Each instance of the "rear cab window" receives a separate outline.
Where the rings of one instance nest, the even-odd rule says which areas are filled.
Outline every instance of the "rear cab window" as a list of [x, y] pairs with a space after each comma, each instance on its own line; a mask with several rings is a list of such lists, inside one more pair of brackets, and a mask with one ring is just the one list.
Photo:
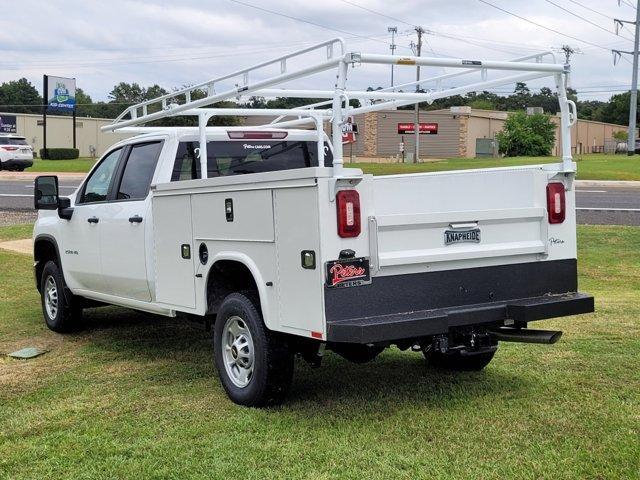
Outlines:
[[[317, 143], [312, 141], [254, 140], [246, 141], [211, 141], [207, 143], [207, 174], [208, 178], [296, 169], [317, 166]], [[200, 163], [197, 157], [198, 141], [193, 142], [180, 142], [178, 148], [174, 165], [171, 181], [179, 181], [200, 178]], [[324, 166], [332, 166], [333, 157], [329, 146], [325, 144]]]
[[23, 137], [0, 137], [0, 145], [28, 145], [27, 140]]

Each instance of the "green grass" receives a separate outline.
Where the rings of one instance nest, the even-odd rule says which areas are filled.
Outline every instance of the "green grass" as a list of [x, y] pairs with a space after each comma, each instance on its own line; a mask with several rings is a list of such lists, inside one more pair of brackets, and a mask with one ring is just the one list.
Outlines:
[[[454, 375], [435, 372], [427, 368], [420, 354], [389, 349], [371, 364], [357, 366], [329, 353], [321, 369], [314, 370], [298, 362], [290, 400], [282, 407], [265, 410], [240, 408], [227, 400], [212, 365], [210, 339], [199, 327], [184, 321], [160, 318], [113, 308], [88, 311], [85, 331], [65, 337], [44, 328], [28, 256], [0, 253], [0, 352], [32, 345], [48, 348], [49, 354], [24, 362], [0, 356], [0, 478], [110, 479], [114, 478], [373, 479], [459, 478], [470, 479], [627, 479], [640, 477], [640, 255], [640, 227], [579, 227], [580, 288], [597, 296], [597, 313], [537, 323], [540, 328], [559, 328], [566, 333], [557, 345], [503, 344], [485, 372]], [[5, 238], [19, 233], [0, 231]]]
[[[398, 164], [354, 163], [347, 166], [361, 168], [367, 173], [378, 175], [405, 173], [430, 172], [465, 169], [537, 164], [558, 162], [557, 157], [514, 157], [501, 159], [452, 159], [416, 164]], [[585, 180], [640, 180], [640, 156], [628, 157], [624, 155], [590, 154], [575, 157], [578, 164], [578, 178]], [[84, 158], [73, 160], [46, 160], [36, 159], [33, 166], [27, 171], [38, 172], [88, 172], [94, 163], [96, 159]]]
[[[416, 164], [408, 164], [390, 163], [386, 164], [366, 163], [359, 163], [347, 164], [350, 166], [363, 169], [367, 173], [378, 175], [424, 172], [432, 172], [478, 168], [485, 168], [558, 162], [558, 157], [512, 157], [500, 159], [452, 159]], [[578, 179], [587, 180], [640, 180], [640, 156], [629, 157], [624, 155], [590, 154], [575, 157], [574, 159], [577, 163]]]
[[87, 157], [82, 157], [77, 159], [61, 160], [45, 160], [38, 158], [34, 160], [34, 165], [26, 170], [30, 172], [80, 172], [84, 173], [88, 172], [95, 163], [96, 159]]
[[29, 238], [32, 236], [33, 226], [32, 224], [18, 224], [15, 225], [0, 227], [0, 241], [16, 240], [19, 239]]

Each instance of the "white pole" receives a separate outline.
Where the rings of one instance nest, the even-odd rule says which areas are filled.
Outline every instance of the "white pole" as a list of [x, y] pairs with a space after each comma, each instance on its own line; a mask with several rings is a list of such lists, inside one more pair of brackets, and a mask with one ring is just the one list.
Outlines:
[[343, 113], [342, 105], [345, 88], [348, 64], [343, 59], [338, 66], [338, 72], [332, 107], [333, 112], [332, 125], [333, 161], [333, 175], [336, 177], [343, 175], [343, 154], [342, 135]]
[[324, 167], [324, 142], [323, 119], [321, 116], [316, 116], [312, 119], [315, 120], [317, 135], [317, 151], [318, 167]]
[[201, 178], [204, 179], [208, 178], [208, 166], [207, 143], [207, 139], [206, 128], [209, 116], [204, 113], [198, 115], [199, 123], [199, 156], [200, 162]]
[[565, 75], [557, 74], [555, 77], [561, 116], [561, 123], [560, 127], [563, 170], [566, 171], [573, 171], [571, 145], [571, 128], [569, 114], [569, 106], [567, 100], [565, 80]]
[[640, 34], [640, 0], [638, 0], [636, 12], [634, 48], [633, 61], [632, 80], [630, 104], [629, 124], [627, 150], [629, 157], [635, 154], [635, 138], [637, 107], [638, 69], [638, 58]]

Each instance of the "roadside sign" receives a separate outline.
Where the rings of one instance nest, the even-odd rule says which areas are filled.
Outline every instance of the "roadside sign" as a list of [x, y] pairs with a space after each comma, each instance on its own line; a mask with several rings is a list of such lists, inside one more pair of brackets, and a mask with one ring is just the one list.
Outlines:
[[17, 133], [17, 123], [15, 115], [2, 115], [0, 118], [0, 133]]
[[76, 101], [75, 97], [76, 93], [76, 80], [73, 78], [68, 78], [51, 76], [47, 76], [46, 85], [46, 96], [47, 106], [49, 110], [70, 111], [74, 111]]
[[[419, 125], [419, 134], [438, 134], [438, 123], [424, 123], [420, 122]], [[415, 134], [415, 123], [411, 122], [407, 122], [405, 123], [397, 123], [397, 134]]]
[[351, 116], [347, 118], [347, 122], [342, 125], [342, 144], [352, 144], [356, 142], [356, 134], [358, 133], [358, 129], [357, 124], [354, 123], [354, 119]]

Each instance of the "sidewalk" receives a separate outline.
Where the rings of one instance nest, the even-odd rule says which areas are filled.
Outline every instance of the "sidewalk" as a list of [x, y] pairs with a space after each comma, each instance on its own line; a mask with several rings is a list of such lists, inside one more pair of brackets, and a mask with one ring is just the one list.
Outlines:
[[27, 238], [29, 239], [24, 239], [0, 242], [0, 249], [11, 251], [17, 253], [29, 255], [33, 255], [33, 242], [31, 238]]

